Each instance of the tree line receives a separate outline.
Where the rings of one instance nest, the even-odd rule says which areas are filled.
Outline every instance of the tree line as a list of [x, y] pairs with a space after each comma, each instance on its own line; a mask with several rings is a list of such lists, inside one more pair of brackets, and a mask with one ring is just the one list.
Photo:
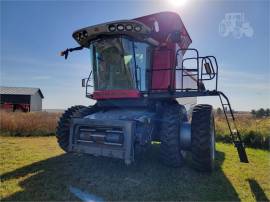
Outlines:
[[[268, 108], [265, 109], [261, 108], [257, 110], [252, 109], [254, 110], [250, 110], [252, 111], [249, 113], [253, 114], [251, 115], [257, 118], [270, 117], [270, 109]], [[217, 114], [219, 115], [223, 114], [223, 110], [221, 108], [217, 108], [216, 111]], [[226, 112], [228, 109], [225, 109]]]
[[265, 109], [261, 108], [258, 110], [253, 110], [255, 109], [251, 110], [251, 114], [255, 117], [259, 118], [266, 117], [270, 117], [270, 109], [269, 108]]

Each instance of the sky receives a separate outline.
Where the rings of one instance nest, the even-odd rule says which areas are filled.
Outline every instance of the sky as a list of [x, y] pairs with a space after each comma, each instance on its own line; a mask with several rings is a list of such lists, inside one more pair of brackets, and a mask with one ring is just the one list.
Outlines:
[[[103, 1], [72, 1], [1, 1], [1, 27], [0, 60], [1, 64], [0, 75], [0, 86], [9, 86], [37, 87], [41, 89], [45, 97], [43, 101], [43, 109], [61, 109], [80, 104], [88, 105], [94, 102], [85, 97], [85, 89], [81, 87], [81, 79], [87, 77], [91, 69], [89, 53], [87, 49], [72, 53], [67, 60], [59, 56], [59, 52], [67, 48], [78, 46], [71, 35], [77, 29], [109, 21], [124, 19], [130, 19], [162, 11], [175, 11], [180, 15], [193, 41], [190, 47], [199, 49], [201, 55], [216, 55], [219, 65], [219, 90], [224, 92], [230, 99], [232, 106], [235, 110], [247, 110], [270, 107], [270, 23], [270, 1], [228, 1], [186, 0], [181, 3], [176, 0], [161, 0]], [[208, 103], [218, 107], [218, 98], [204, 98], [197, 100], [201, 103]], [[238, 16], [240, 20], [235, 24], [230, 16]]]

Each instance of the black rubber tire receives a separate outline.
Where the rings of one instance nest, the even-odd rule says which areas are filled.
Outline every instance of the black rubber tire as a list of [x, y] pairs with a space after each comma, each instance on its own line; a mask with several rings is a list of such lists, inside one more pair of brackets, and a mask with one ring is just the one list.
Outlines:
[[181, 122], [185, 116], [187, 115], [182, 113], [183, 110], [178, 103], [174, 102], [170, 103], [169, 103], [164, 106], [163, 118], [161, 126], [161, 137], [160, 156], [161, 162], [166, 165], [172, 167], [179, 167], [183, 164], [184, 160], [184, 159], [181, 153], [179, 134], [180, 126]]
[[191, 153], [194, 169], [205, 172], [210, 172], [214, 170], [215, 148], [215, 126], [214, 122], [213, 109], [211, 105], [196, 105], [193, 110], [191, 125]]
[[68, 152], [69, 140], [69, 136], [71, 119], [75, 117], [81, 117], [81, 115], [80, 111], [84, 109], [87, 109], [87, 107], [79, 105], [75, 106], [73, 106], [67, 109], [60, 118], [58, 122], [58, 125], [56, 129], [56, 135], [59, 146], [66, 152]]
[[180, 119], [181, 122], [188, 122], [188, 116], [187, 111], [184, 105], [178, 104]]

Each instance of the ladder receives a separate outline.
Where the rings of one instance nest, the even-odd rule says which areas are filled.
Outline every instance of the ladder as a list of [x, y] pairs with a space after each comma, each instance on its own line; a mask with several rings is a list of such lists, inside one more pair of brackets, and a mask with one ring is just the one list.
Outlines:
[[235, 117], [228, 98], [223, 92], [218, 91], [219, 98], [221, 103], [226, 120], [229, 130], [232, 141], [237, 149], [240, 161], [240, 162], [247, 163], [249, 162], [247, 156], [245, 149], [244, 144], [241, 138], [241, 136], [237, 128], [236, 122], [235, 121]]

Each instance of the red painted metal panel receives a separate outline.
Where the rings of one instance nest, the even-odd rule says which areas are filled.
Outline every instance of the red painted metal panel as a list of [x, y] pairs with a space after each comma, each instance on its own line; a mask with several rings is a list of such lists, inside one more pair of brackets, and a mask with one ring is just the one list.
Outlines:
[[94, 91], [93, 96], [92, 94], [93, 99], [99, 100], [106, 99], [113, 99], [130, 98], [139, 98], [140, 96], [140, 92], [137, 90], [106, 90], [102, 91], [100, 90], [98, 91]]
[[145, 16], [134, 19], [143, 23], [154, 30], [155, 30], [155, 23], [158, 27], [158, 32], [154, 31], [149, 35], [160, 43], [164, 43], [168, 37], [172, 32], [179, 31], [181, 36], [181, 41], [178, 45], [183, 49], [188, 48], [192, 41], [180, 17], [177, 13], [171, 12], [162, 12], [154, 14]]
[[164, 50], [156, 50], [153, 55], [153, 62], [152, 81], [152, 89], [162, 89], [167, 90], [171, 85], [173, 88], [174, 84], [172, 82], [172, 70], [161, 70], [164, 69], [169, 69], [173, 67], [172, 59], [172, 55], [174, 55], [174, 50], [162, 49]]
[[[142, 17], [134, 19], [143, 23], [148, 26], [154, 31], [149, 35], [160, 43], [164, 45], [161, 50], [155, 50], [153, 55], [152, 78], [152, 89], [162, 89], [167, 90], [169, 87], [174, 88], [175, 86], [175, 71], [172, 70], [176, 67], [175, 60], [176, 48], [176, 44], [168, 40], [170, 34], [176, 32], [176, 31], [180, 33], [181, 41], [177, 44], [180, 48], [184, 49], [188, 48], [192, 41], [180, 17], [177, 13], [171, 12], [162, 12]], [[159, 69], [163, 69], [166, 68], [171, 68], [171, 70], [163, 71], [154, 71]], [[185, 51], [181, 52], [184, 56]]]

